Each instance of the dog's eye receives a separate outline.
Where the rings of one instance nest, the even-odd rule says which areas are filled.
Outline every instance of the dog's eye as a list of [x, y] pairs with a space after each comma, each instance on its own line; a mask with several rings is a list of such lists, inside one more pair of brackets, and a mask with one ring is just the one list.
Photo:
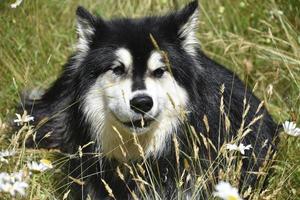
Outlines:
[[160, 68], [159, 68], [155, 70], [152, 72], [153, 76], [157, 78], [161, 78], [165, 72], [166, 71], [164, 67]]
[[112, 69], [113, 73], [117, 75], [123, 75], [125, 72], [125, 68], [124, 64], [120, 63]]

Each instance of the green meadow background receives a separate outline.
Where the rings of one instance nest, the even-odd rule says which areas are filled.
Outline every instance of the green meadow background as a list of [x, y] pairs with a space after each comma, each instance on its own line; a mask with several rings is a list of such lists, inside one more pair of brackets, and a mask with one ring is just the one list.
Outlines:
[[[264, 101], [266, 106], [276, 121], [280, 124], [286, 120], [295, 121], [300, 127], [300, 5], [300, 0], [200, 0], [200, 20], [198, 34], [202, 49], [212, 58], [223, 64], [239, 75], [260, 99]], [[76, 24], [75, 10], [78, 5], [82, 5], [103, 18], [110, 18], [115, 16], [134, 17], [164, 13], [171, 9], [179, 8], [189, 1], [183, 0], [77, 0], [24, 0], [20, 6], [14, 9], [10, 8], [11, 0], [0, 0], [0, 142], [0, 150], [11, 147], [13, 133], [9, 129], [7, 123], [8, 117], [14, 115], [14, 108], [20, 99], [20, 92], [32, 88], [47, 88], [58, 76], [68, 56], [72, 53], [76, 38], [75, 28]], [[300, 139], [282, 135], [274, 168], [274, 173], [270, 179], [270, 183], [267, 189], [273, 196], [268, 199], [300, 199]], [[52, 173], [46, 173], [35, 175], [30, 183], [31, 187], [28, 191], [26, 199], [54, 199], [58, 189], [56, 176], [63, 175], [58, 168]], [[52, 158], [55, 153], [42, 150], [28, 150], [24, 156], [15, 158], [16, 160], [28, 157], [48, 157]], [[7, 166], [0, 163], [0, 171], [7, 171], [12, 172], [16, 167], [12, 164]], [[10, 199], [9, 196], [0, 195], [0, 199]], [[67, 191], [62, 190], [61, 194]]]

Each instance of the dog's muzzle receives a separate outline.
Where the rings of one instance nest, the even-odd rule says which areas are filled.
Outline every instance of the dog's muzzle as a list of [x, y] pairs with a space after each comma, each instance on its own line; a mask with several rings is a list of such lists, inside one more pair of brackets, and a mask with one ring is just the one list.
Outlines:
[[147, 114], [152, 108], [153, 106], [153, 99], [149, 96], [145, 94], [141, 94], [132, 98], [129, 103], [130, 103], [130, 109], [140, 116], [140, 118], [138, 119], [132, 120], [127, 122], [123, 122], [124, 125], [130, 128], [144, 128], [149, 127], [154, 120], [154, 119]]

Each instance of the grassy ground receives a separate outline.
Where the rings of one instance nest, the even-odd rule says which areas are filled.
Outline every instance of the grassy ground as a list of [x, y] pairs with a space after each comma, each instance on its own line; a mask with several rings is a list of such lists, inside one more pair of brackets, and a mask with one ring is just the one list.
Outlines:
[[[203, 49], [211, 57], [226, 65], [240, 76], [252, 89], [255, 85], [255, 94], [266, 102], [266, 106], [278, 123], [288, 120], [292, 120], [300, 123], [300, 6], [299, 0], [210, 0], [201, 0], [201, 16], [198, 35]], [[5, 129], [4, 123], [8, 116], [14, 113], [14, 107], [19, 100], [19, 94], [23, 89], [35, 87], [45, 88], [57, 77], [62, 66], [72, 51], [72, 44], [76, 42], [75, 25], [75, 10], [77, 5], [81, 4], [98, 14], [108, 18], [112, 16], [126, 16], [135, 17], [147, 14], [163, 13], [171, 8], [180, 6], [188, 1], [146, 0], [130, 0], [126, 1], [118, 0], [105, 0], [101, 1], [89, 0], [82, 1], [60, 0], [41, 1], [37, 0], [25, 0], [17, 9], [11, 9], [9, 5], [14, 2], [8, 0], [0, 0], [0, 120], [0, 128]], [[270, 193], [274, 194], [271, 199], [296, 199], [300, 194], [300, 159], [299, 152], [300, 144], [299, 139], [282, 136], [274, 174], [269, 187]], [[53, 192], [57, 190], [53, 174], [35, 175], [31, 183], [32, 187], [26, 199], [54, 199]], [[30, 157], [53, 157], [53, 152], [33, 151], [27, 151], [23, 159]], [[15, 144], [2, 134], [0, 138], [0, 149], [11, 147]], [[6, 166], [0, 163], [0, 172], [5, 170], [12, 171], [17, 166]], [[54, 174], [61, 174], [58, 168]]]

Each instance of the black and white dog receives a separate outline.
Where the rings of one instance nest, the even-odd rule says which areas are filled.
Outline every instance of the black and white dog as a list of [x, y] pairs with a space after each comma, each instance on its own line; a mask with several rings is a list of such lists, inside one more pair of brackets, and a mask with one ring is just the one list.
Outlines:
[[[234, 74], [206, 56], [200, 49], [196, 36], [199, 9], [197, 1], [193, 1], [181, 10], [162, 16], [154, 16], [134, 19], [122, 18], [107, 20], [94, 16], [80, 6], [76, 11], [78, 22], [77, 30], [79, 36], [75, 53], [69, 59], [61, 75], [47, 91], [38, 99], [25, 98], [25, 107], [35, 118], [38, 125], [36, 137], [27, 141], [28, 147], [37, 144], [41, 148], [58, 148], [67, 153], [74, 154], [80, 149], [80, 155], [70, 161], [70, 176], [82, 180], [82, 185], [74, 189], [74, 199], [99, 199], [114, 198], [119, 199], [144, 198], [148, 199], [157, 198], [167, 199], [186, 198], [193, 193], [192, 188], [196, 177], [202, 177], [209, 168], [214, 170], [206, 176], [213, 176], [214, 181], [218, 180], [218, 172], [223, 166], [219, 153], [226, 143], [234, 142], [252, 145], [252, 149], [245, 152], [240, 181], [240, 189], [244, 185], [256, 186], [257, 178], [253, 172], [257, 172], [266, 157], [268, 149], [273, 149], [273, 142], [277, 135], [277, 126], [260, 102], [243, 84]], [[204, 199], [211, 189], [212, 181], [196, 193], [198, 199]]]

